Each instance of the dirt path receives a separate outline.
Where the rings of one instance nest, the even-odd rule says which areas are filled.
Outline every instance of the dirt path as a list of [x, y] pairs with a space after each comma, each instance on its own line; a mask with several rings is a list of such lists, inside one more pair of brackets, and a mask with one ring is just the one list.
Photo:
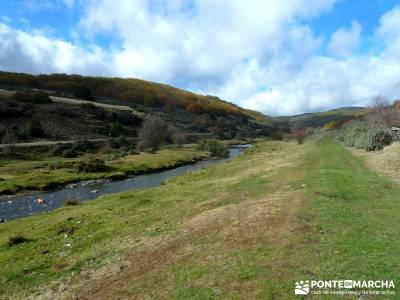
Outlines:
[[[137, 115], [142, 115], [144, 114], [140, 112], [135, 110], [131, 107], [130, 106], [122, 105], [110, 104], [92, 101], [82, 100], [64, 97], [52, 96], [50, 96], [53, 102], [57, 103], [61, 103], [73, 105], [81, 105], [87, 103], [93, 104], [93, 105], [107, 109], [111, 109], [125, 111], [129, 111]], [[10, 97], [15, 94], [15, 91], [11, 91], [2, 89], [0, 89], [0, 96], [6, 97]]]
[[[60, 144], [72, 144], [78, 142], [77, 140], [64, 140], [50, 141], [45, 141], [28, 142], [24, 143], [17, 143], [13, 145], [9, 144], [0, 144], [0, 148], [4, 148], [12, 146], [19, 147], [31, 147], [44, 146], [48, 146]], [[98, 138], [96, 139], [87, 139], [87, 141], [92, 142], [102, 142], [108, 140], [107, 138]], [[128, 140], [136, 140], [136, 138], [125, 138]]]

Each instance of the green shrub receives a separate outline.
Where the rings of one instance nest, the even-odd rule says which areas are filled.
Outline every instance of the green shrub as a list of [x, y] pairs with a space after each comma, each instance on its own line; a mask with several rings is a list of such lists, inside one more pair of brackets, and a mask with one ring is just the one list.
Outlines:
[[55, 170], [67, 168], [74, 168], [76, 164], [76, 161], [58, 161], [49, 164], [49, 168]]
[[385, 146], [390, 144], [392, 139], [391, 133], [390, 129], [386, 128], [376, 127], [372, 127], [364, 122], [355, 122], [344, 127], [337, 137], [338, 140], [343, 142], [347, 146], [354, 147], [358, 149], [364, 149], [370, 151], [381, 150]]
[[283, 136], [281, 132], [276, 131], [272, 133], [271, 136], [272, 140], [280, 141], [283, 140]]
[[103, 160], [96, 158], [91, 157], [85, 160], [77, 161], [75, 165], [75, 169], [79, 172], [98, 172], [105, 171], [107, 170], [107, 166], [105, 164], [104, 160]]
[[34, 136], [36, 137], [43, 136], [44, 132], [43, 131], [42, 126], [38, 118], [36, 117], [32, 117], [26, 124], [24, 132], [29, 136]]
[[52, 101], [48, 94], [43, 92], [16, 92], [12, 97], [12, 99], [20, 102], [24, 102], [38, 104], [50, 104], [53, 102]]
[[117, 137], [121, 136], [124, 130], [120, 123], [117, 121], [112, 123], [111, 124], [109, 128], [109, 132], [112, 137]]
[[78, 155], [76, 151], [73, 149], [65, 149], [64, 151], [63, 149], [61, 156], [65, 158], [72, 158], [77, 156]]
[[353, 147], [354, 147], [356, 139], [361, 135], [367, 131], [369, 127], [366, 122], [357, 121], [343, 127], [337, 138], [338, 140], [343, 142], [346, 146]]
[[214, 156], [224, 157], [228, 157], [229, 155], [229, 151], [226, 145], [225, 145], [214, 139], [204, 139], [199, 143], [198, 148], [202, 150], [208, 151]]
[[383, 149], [383, 147], [390, 144], [392, 139], [390, 129], [384, 128], [369, 128], [367, 131], [359, 135], [355, 140], [354, 147], [358, 149], [364, 149], [368, 151], [374, 151]]
[[16, 245], [24, 243], [29, 241], [30, 240], [21, 235], [15, 235], [8, 238], [8, 244], [10, 247]]
[[92, 100], [93, 98], [91, 89], [83, 85], [78, 85], [74, 87], [72, 93], [75, 98], [78, 98], [86, 100]]
[[48, 94], [43, 92], [37, 92], [39, 93], [35, 93], [35, 103], [40, 104], [51, 104], [53, 102]]
[[68, 199], [64, 201], [64, 206], [76, 206], [80, 204], [79, 200], [73, 199]]

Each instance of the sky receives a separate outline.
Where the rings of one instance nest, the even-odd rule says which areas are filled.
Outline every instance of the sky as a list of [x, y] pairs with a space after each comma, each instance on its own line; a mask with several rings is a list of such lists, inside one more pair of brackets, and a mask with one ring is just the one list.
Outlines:
[[100, 76], [132, 77], [168, 84], [202, 94], [215, 95], [244, 107], [260, 111], [270, 115], [285, 115], [319, 111], [346, 106], [360, 106], [369, 105], [374, 97], [381, 96], [391, 101], [400, 98], [400, 0], [165, 0], [0, 0], [0, 70], [38, 74], [45, 73], [64, 73]]

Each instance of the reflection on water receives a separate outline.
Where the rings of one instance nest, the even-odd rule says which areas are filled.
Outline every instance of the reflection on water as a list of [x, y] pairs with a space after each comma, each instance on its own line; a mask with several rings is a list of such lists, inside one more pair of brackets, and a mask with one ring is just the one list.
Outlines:
[[[230, 149], [229, 158], [212, 160], [201, 161], [194, 164], [178, 167], [174, 169], [164, 171], [157, 173], [137, 176], [126, 179], [114, 181], [103, 180], [97, 181], [88, 181], [75, 184], [71, 184], [59, 190], [48, 192], [43, 192], [31, 194], [20, 195], [9, 197], [2, 197], [0, 204], [0, 219], [4, 219], [9, 220], [28, 216], [42, 212], [47, 212], [64, 205], [64, 201], [69, 199], [78, 200], [81, 202], [95, 199], [99, 196], [123, 191], [148, 187], [153, 187], [158, 186], [167, 179], [181, 175], [189, 171], [194, 171], [208, 166], [217, 164], [234, 158], [238, 155], [245, 149], [249, 147], [249, 145], [235, 147]], [[39, 198], [45, 200], [45, 204], [37, 204], [36, 200]]]

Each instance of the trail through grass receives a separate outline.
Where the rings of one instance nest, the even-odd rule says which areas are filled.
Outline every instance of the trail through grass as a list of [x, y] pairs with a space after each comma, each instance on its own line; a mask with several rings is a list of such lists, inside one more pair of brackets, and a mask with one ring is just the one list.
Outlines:
[[[283, 254], [286, 258], [288, 273], [282, 277], [278, 276], [272, 284], [275, 293], [287, 299], [293, 287], [294, 281], [305, 280], [393, 280], [398, 287], [400, 283], [400, 276], [398, 271], [400, 267], [399, 253], [400, 245], [400, 220], [398, 216], [400, 212], [400, 189], [398, 185], [366, 168], [363, 161], [353, 156], [348, 149], [339, 144], [333, 142], [331, 138], [325, 138], [318, 142], [315, 148], [306, 156], [302, 166], [307, 174], [305, 180], [307, 186], [304, 196], [304, 205], [298, 212], [298, 219], [299, 225], [296, 231], [297, 236], [292, 237], [293, 241]], [[378, 299], [399, 299], [398, 290], [396, 295], [375, 296]], [[319, 296], [323, 299], [337, 299], [332, 296]], [[347, 296], [354, 299], [358, 296]]]

